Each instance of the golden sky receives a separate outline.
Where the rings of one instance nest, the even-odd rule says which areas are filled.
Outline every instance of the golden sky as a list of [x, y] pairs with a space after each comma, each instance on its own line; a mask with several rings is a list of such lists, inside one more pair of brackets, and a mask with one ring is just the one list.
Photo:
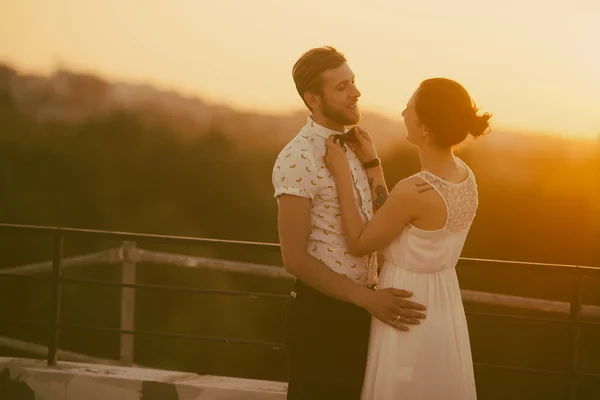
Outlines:
[[438, 75], [458, 80], [465, 86], [482, 109], [494, 113], [494, 125], [499, 128], [595, 137], [600, 133], [600, 2], [596, 0], [438, 0], [370, 0], [210, 0], [1, 0], [0, 5], [0, 60], [26, 71], [50, 73], [61, 63], [68, 68], [97, 73], [106, 78], [151, 84], [246, 109], [284, 111], [303, 107], [291, 80], [291, 68], [298, 56], [309, 48], [330, 43], [344, 52], [357, 76], [357, 83], [363, 94], [361, 101], [363, 110], [374, 110], [398, 118], [411, 93], [421, 80]]

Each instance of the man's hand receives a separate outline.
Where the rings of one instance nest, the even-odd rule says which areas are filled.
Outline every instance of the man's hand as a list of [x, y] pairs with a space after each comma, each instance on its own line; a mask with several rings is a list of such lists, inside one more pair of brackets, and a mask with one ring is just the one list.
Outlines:
[[409, 329], [408, 325], [416, 325], [420, 323], [420, 320], [425, 318], [425, 314], [415, 311], [419, 310], [423, 311], [427, 308], [423, 305], [405, 299], [412, 296], [410, 292], [403, 290], [391, 288], [374, 290], [366, 299], [363, 306], [372, 316], [393, 327], [399, 330], [408, 331]]
[[329, 170], [338, 185], [340, 181], [347, 180], [352, 183], [352, 174], [347, 156], [343, 148], [337, 143], [330, 139], [325, 140], [326, 148], [326, 153], [323, 160], [328, 170]]

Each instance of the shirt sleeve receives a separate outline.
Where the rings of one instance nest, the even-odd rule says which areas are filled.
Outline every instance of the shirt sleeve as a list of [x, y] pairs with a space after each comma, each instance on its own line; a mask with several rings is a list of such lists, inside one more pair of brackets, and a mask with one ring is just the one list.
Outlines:
[[274, 195], [276, 198], [283, 194], [289, 194], [313, 199], [318, 190], [318, 187], [313, 157], [308, 150], [304, 150], [299, 148], [293, 148], [280, 153], [275, 163], [272, 176], [272, 181], [275, 191]]

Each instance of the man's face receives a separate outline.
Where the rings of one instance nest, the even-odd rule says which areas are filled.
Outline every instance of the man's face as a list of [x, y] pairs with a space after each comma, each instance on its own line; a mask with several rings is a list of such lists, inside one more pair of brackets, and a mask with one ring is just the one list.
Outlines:
[[343, 126], [355, 125], [359, 123], [361, 116], [357, 103], [358, 99], [361, 95], [355, 84], [355, 75], [346, 62], [335, 69], [324, 71], [321, 77], [322, 81], [322, 92], [317, 110], [321, 112], [327, 118]]

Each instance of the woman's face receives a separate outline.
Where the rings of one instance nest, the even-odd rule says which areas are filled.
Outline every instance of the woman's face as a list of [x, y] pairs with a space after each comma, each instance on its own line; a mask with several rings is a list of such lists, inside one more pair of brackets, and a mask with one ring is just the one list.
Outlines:
[[410, 142], [417, 146], [424, 144], [425, 138], [426, 129], [425, 128], [417, 116], [415, 104], [416, 98], [418, 92], [418, 88], [413, 94], [409, 100], [406, 107], [402, 113], [407, 131], [406, 139]]

